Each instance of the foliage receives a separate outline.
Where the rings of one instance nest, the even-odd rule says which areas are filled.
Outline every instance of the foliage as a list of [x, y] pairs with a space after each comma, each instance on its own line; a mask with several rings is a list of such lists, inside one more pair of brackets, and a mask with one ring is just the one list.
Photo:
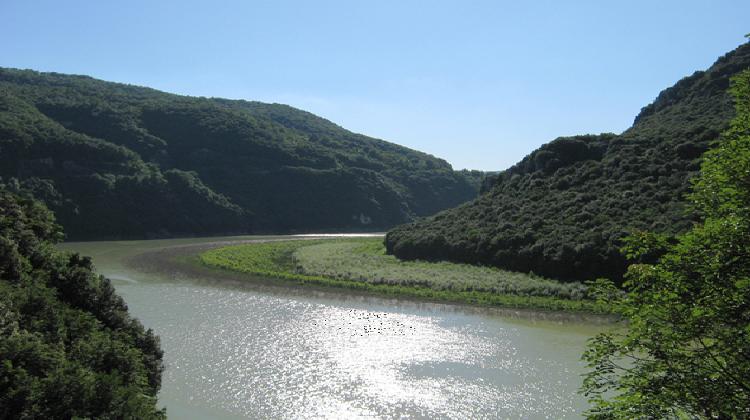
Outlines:
[[580, 283], [564, 284], [530, 275], [505, 271], [494, 268], [444, 262], [400, 261], [394, 257], [386, 254], [381, 240], [375, 239], [359, 243], [351, 241], [337, 242], [329, 242], [300, 248], [292, 254], [299, 272], [338, 278], [376, 283], [422, 286], [440, 290], [474, 290], [487, 292], [525, 296], [548, 296], [576, 300], [584, 299], [586, 295], [586, 288]]
[[295, 265], [291, 255], [301, 247], [322, 243], [321, 241], [295, 240], [291, 241], [272, 241], [260, 243], [229, 246], [206, 251], [199, 256], [204, 264], [242, 272], [274, 277], [284, 273], [295, 273]]
[[198, 234], [324, 230], [383, 229], [460, 204], [476, 196], [482, 176], [480, 172], [454, 171], [447, 162], [426, 154], [351, 132], [317, 116], [285, 105], [173, 95], [146, 88], [105, 82], [86, 77], [0, 68], [0, 176], [21, 191], [29, 191], [53, 209], [70, 238], [116, 238]]
[[108, 280], [94, 273], [90, 259], [74, 254], [61, 254], [51, 246], [63, 236], [49, 211], [36, 201], [11, 194], [0, 186], [0, 419], [30, 418], [165, 418], [164, 410], [156, 410], [156, 396], [159, 389], [163, 364], [158, 337], [127, 314], [127, 307]]
[[533, 152], [516, 165], [493, 177], [493, 187], [483, 186], [485, 193], [472, 202], [438, 214], [433, 217], [395, 228], [386, 235], [387, 252], [403, 259], [446, 260], [497, 266], [516, 271], [537, 273], [562, 280], [583, 280], [601, 277], [621, 279], [628, 262], [620, 252], [623, 238], [634, 231], [646, 231], [673, 236], [689, 229], [694, 219], [687, 210], [684, 198], [700, 166], [701, 156], [726, 128], [734, 113], [727, 89], [731, 76], [750, 66], [750, 44], [744, 44], [720, 59], [707, 71], [696, 73], [664, 91], [636, 117], [634, 125], [621, 135], [607, 134], [559, 138]]
[[[681, 237], [656, 264], [632, 264], [626, 276], [627, 295], [609, 293], [615, 286], [603, 282], [599, 287], [600, 293], [629, 323], [624, 332], [603, 334], [592, 340], [584, 357], [592, 370], [586, 377], [583, 389], [596, 405], [589, 414], [593, 418], [750, 418], [750, 69], [737, 76], [732, 90], [735, 96], [737, 113], [719, 146], [707, 153], [690, 199], [702, 219], [689, 231]], [[641, 247], [647, 251], [654, 243], [644, 242]]]
[[352, 289], [383, 294], [407, 296], [435, 300], [473, 303], [486, 305], [597, 312], [606, 312], [606, 308], [587, 298], [586, 288], [579, 284], [564, 284], [524, 274], [506, 272], [498, 269], [450, 263], [403, 262], [385, 254], [380, 239], [310, 240], [281, 241], [230, 246], [207, 251], [200, 256], [201, 262], [207, 266], [308, 284], [331, 287]]

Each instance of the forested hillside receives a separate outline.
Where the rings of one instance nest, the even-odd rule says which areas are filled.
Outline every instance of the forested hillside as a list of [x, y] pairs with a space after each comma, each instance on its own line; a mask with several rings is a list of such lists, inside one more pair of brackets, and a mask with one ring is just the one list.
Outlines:
[[746, 43], [721, 58], [706, 71], [697, 72], [660, 93], [653, 103], [643, 108], [631, 128], [619, 135], [607, 134], [559, 138], [541, 147], [483, 187], [484, 194], [471, 202], [418, 222], [397, 227], [387, 234], [387, 251], [403, 259], [449, 260], [491, 265], [563, 279], [585, 280], [602, 276], [620, 278], [627, 265], [620, 251], [623, 237], [628, 233], [643, 230], [671, 235], [685, 231], [691, 226], [692, 218], [684, 197], [700, 167], [701, 156], [719, 136], [734, 115], [733, 103], [728, 91], [730, 77], [750, 67], [750, 44]]
[[127, 307], [108, 280], [94, 273], [90, 259], [74, 254], [64, 254], [55, 250], [53, 245], [62, 235], [50, 212], [36, 201], [11, 194], [0, 184], [0, 419], [127, 418], [149, 419], [166, 417], [156, 406], [156, 396], [160, 388], [163, 365], [159, 339], [129, 315]]
[[25, 191], [44, 201], [53, 211], [71, 239], [122, 238], [229, 233], [383, 229], [452, 207], [476, 197], [482, 173], [454, 170], [441, 159], [394, 144], [352, 133], [320, 117], [285, 105], [173, 95], [146, 88], [100, 81], [87, 77], [0, 68], [0, 177], [12, 190]]

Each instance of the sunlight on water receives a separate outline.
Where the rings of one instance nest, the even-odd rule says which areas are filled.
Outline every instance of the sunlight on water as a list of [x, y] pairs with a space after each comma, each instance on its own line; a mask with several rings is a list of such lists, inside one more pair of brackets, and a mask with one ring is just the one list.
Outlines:
[[168, 362], [162, 398], [169, 408], [171, 399], [185, 406], [214, 407], [236, 416], [287, 418], [394, 418], [492, 418], [499, 417], [556, 418], [573, 415], [582, 402], [575, 394], [580, 368], [576, 360], [585, 336], [563, 337], [569, 333], [546, 330], [530, 334], [529, 328], [504, 323], [501, 319], [456, 313], [426, 313], [414, 308], [392, 313], [381, 307], [367, 308], [322, 301], [303, 301], [222, 289], [180, 285], [123, 285], [117, 286], [137, 315], [161, 335]]
[[99, 270], [111, 277], [135, 316], [161, 336], [166, 364], [160, 402], [166, 406], [171, 419], [276, 418], [288, 419], [339, 418], [440, 418], [463, 419], [504, 418], [544, 419], [578, 418], [586, 406], [585, 399], [576, 393], [584, 369], [579, 359], [586, 340], [600, 328], [592, 325], [515, 319], [463, 307], [330, 293], [314, 293], [308, 289], [261, 289], [158, 280], [122, 264], [122, 255], [139, 253], [145, 241], [68, 245], [92, 255]]

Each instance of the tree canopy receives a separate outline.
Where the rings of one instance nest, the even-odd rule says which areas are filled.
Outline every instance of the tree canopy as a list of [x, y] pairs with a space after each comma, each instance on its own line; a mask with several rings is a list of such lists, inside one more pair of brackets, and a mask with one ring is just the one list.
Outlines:
[[712, 146], [735, 114], [728, 91], [730, 77], [750, 67], [750, 44], [746, 43], [722, 57], [706, 71], [699, 71], [660, 93], [654, 102], [642, 109], [631, 128], [620, 134], [585, 135], [559, 138], [541, 147], [512, 167], [489, 179], [483, 187], [484, 193], [474, 201], [421, 220], [392, 229], [386, 236], [387, 251], [402, 259], [447, 260], [489, 265], [566, 280], [587, 280], [602, 277], [621, 279], [628, 263], [620, 251], [623, 238], [635, 231], [651, 231], [671, 236], [687, 231], [695, 219], [686, 206], [685, 195], [700, 167], [702, 154]]
[[160, 386], [163, 367], [159, 339], [128, 314], [127, 307], [107, 279], [94, 273], [90, 258], [57, 252], [52, 245], [63, 236], [51, 213], [42, 204], [28, 197], [20, 197], [9, 192], [0, 183], [0, 419], [49, 418], [157, 419], [165, 417], [165, 412], [156, 408], [156, 396]]
[[610, 283], [600, 282], [598, 289], [601, 297], [627, 321], [627, 327], [620, 331], [601, 334], [592, 340], [584, 357], [591, 369], [585, 380], [583, 390], [596, 404], [590, 413], [591, 418], [611, 419], [658, 418], [750, 418], [750, 69], [735, 77], [731, 91], [735, 96], [737, 113], [719, 146], [707, 153], [690, 199], [701, 220], [673, 245], [648, 239], [648, 234], [633, 239], [624, 250], [637, 261], [649, 253], [668, 251], [654, 264], [639, 262], [628, 267], [624, 295]]
[[87, 77], [0, 68], [0, 176], [18, 191], [28, 191], [51, 207], [70, 238], [89, 239], [260, 232], [284, 232], [322, 230], [380, 230], [446, 209], [476, 197], [482, 173], [453, 170], [446, 161], [392, 143], [353, 133], [324, 119], [286, 105], [173, 95], [151, 89], [101, 81]]

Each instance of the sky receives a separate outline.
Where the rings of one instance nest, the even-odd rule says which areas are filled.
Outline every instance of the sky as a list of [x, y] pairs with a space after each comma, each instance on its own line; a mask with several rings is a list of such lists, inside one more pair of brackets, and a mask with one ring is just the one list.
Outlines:
[[503, 170], [543, 144], [563, 135], [623, 131], [629, 127], [638, 111], [679, 79], [711, 65], [717, 58], [746, 41], [744, 35], [750, 31], [750, 0], [496, 1], [387, 0], [247, 1], [92, 1], [0, 0], [0, 66], [87, 75], [106, 80], [141, 85], [179, 94], [254, 100], [288, 104], [320, 115], [348, 129], [432, 154], [450, 162], [457, 169]]

